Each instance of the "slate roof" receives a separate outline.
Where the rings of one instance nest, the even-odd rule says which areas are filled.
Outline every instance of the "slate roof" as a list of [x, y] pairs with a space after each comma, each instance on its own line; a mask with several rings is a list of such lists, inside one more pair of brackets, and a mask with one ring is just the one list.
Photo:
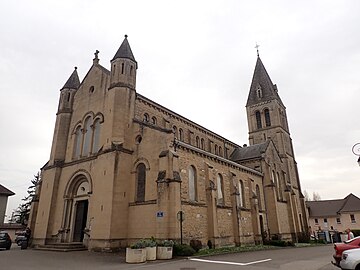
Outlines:
[[71, 89], [78, 89], [80, 85], [80, 82], [79, 77], [77, 72], [77, 68], [76, 66], [73, 72], [70, 76], [69, 78], [61, 90], [66, 88]]
[[[285, 107], [282, 102], [277, 92], [276, 85], [273, 84], [259, 56], [257, 60], [250, 89], [248, 98], [246, 106], [250, 106], [262, 102], [276, 99]], [[258, 87], [260, 87], [262, 92], [262, 97], [260, 98], [258, 97], [257, 92]]]
[[131, 49], [129, 43], [127, 39], [127, 35], [125, 35], [125, 38], [122, 43], [115, 55], [111, 61], [112, 61], [118, 58], [126, 58], [131, 60], [135, 62], [137, 66], [137, 63], [135, 59]]
[[360, 211], [360, 199], [356, 196], [351, 193], [343, 199], [332, 200], [310, 201], [306, 201], [306, 204], [309, 209], [309, 217], [323, 217], [336, 216], [343, 212], [353, 212]]
[[6, 188], [0, 184], [0, 195], [4, 195], [9, 196], [15, 195], [15, 193]]
[[266, 142], [249, 146], [236, 148], [232, 153], [230, 156], [230, 160], [234, 161], [235, 162], [252, 159], [256, 158], [260, 158], [261, 156], [266, 150], [270, 142], [270, 140], [266, 141]]

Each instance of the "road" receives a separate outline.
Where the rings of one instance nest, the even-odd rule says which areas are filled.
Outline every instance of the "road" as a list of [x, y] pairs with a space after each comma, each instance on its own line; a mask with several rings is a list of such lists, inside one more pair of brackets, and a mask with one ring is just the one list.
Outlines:
[[205, 270], [231, 270], [235, 269], [239, 270], [243, 269], [252, 270], [284, 269], [299, 270], [336, 270], [340, 269], [330, 264], [333, 252], [333, 245], [301, 248], [289, 248], [231, 254], [188, 259], [184, 258], [162, 261], [149, 262], [142, 264], [126, 264], [124, 254], [102, 253], [98, 253], [85, 251], [69, 252], [56, 252], [32, 250], [33, 249], [22, 250], [14, 244], [11, 250], [0, 250], [0, 268], [9, 270], [30, 269], [38, 270], [59, 269], [71, 270], [73, 269], [100, 270], [105, 269], [110, 270], [114, 269], [118, 270], [127, 269], [134, 270], [138, 269], [145, 270]]

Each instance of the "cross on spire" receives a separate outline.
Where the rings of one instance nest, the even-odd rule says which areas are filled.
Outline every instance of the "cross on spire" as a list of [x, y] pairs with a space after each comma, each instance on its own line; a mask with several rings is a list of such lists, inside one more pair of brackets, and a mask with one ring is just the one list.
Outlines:
[[257, 55], [259, 58], [259, 49], [260, 45], [258, 45], [257, 42], [255, 47], [257, 51]]

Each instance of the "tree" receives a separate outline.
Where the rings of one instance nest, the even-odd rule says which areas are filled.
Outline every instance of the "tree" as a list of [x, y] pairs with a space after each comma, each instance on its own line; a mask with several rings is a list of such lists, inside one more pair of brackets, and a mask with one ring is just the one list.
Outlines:
[[306, 202], [307, 201], [311, 201], [310, 197], [307, 191], [305, 190], [304, 189], [303, 194]]
[[321, 199], [320, 194], [316, 192], [313, 192], [313, 201], [320, 201]]
[[28, 195], [21, 200], [25, 202], [21, 204], [20, 204], [17, 209], [13, 212], [11, 219], [9, 221], [13, 223], [19, 223], [24, 225], [27, 224], [28, 219], [29, 219], [31, 204], [35, 196], [36, 189], [41, 179], [40, 174], [40, 172], [38, 172], [31, 181], [31, 185], [29, 186], [27, 191]]

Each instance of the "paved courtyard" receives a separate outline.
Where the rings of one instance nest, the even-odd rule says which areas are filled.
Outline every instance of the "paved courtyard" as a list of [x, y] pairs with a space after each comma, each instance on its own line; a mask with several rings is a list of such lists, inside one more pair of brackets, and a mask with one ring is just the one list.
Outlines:
[[142, 264], [125, 264], [125, 253], [103, 253], [83, 251], [69, 252], [61, 252], [41, 251], [29, 249], [25, 250], [21, 250], [18, 246], [13, 245], [11, 250], [0, 250], [0, 255], [1, 269], [13, 270], [26, 269], [36, 270], [61, 269], [70, 270], [74, 269], [99, 270], [105, 269], [110, 270], [115, 269], [120, 270], [124, 269], [163, 270], [196, 270], [205, 269], [210, 270], [229, 269], [251, 269], [255, 270], [276, 269], [309, 270], [335, 270], [339, 269], [330, 264], [333, 251], [332, 245], [303, 248], [291, 248], [239, 253], [207, 257], [195, 258], [190, 259], [186, 258], [182, 258], [166, 261], [161, 261], [149, 262]]

